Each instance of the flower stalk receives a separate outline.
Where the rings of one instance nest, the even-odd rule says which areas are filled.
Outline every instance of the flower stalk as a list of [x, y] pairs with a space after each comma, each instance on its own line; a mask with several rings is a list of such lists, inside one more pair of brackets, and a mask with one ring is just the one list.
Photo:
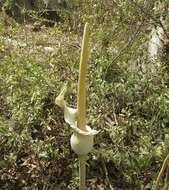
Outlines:
[[97, 131], [92, 129], [87, 125], [86, 124], [86, 81], [87, 67], [87, 63], [89, 55], [89, 26], [87, 22], [84, 29], [81, 54], [80, 61], [80, 65], [79, 74], [77, 100], [77, 109], [72, 108], [67, 106], [66, 102], [64, 99], [68, 86], [68, 84], [65, 85], [58, 96], [56, 98], [55, 102], [59, 107], [63, 109], [64, 113], [64, 118], [65, 120], [70, 126], [73, 130], [73, 133], [70, 140], [71, 147], [76, 154], [78, 155], [79, 161], [79, 189], [81, 190], [85, 190], [86, 188], [85, 182], [86, 180], [86, 164], [87, 154], [91, 151], [93, 147], [94, 135], [95, 135], [99, 132]]
[[85, 186], [86, 180], [86, 155], [81, 155], [83, 156], [79, 156], [79, 190], [85, 190], [86, 188], [86, 184]]
[[[79, 75], [78, 86], [77, 105], [77, 126], [82, 130], [87, 131], [86, 126], [86, 79], [87, 69], [87, 65], [89, 54], [89, 26], [87, 22], [84, 29], [84, 31], [82, 45], [80, 61]], [[80, 156], [79, 157], [79, 189], [81, 190], [85, 190], [86, 172], [86, 155], [82, 155]]]

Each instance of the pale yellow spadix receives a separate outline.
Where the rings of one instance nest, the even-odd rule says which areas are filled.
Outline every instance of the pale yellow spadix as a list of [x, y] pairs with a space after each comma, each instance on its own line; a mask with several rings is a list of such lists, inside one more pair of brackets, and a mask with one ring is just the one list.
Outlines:
[[77, 118], [78, 128], [79, 128], [86, 131], [87, 130], [86, 127], [86, 79], [87, 69], [87, 65], [89, 54], [89, 25], [87, 22], [85, 25], [83, 37], [81, 53], [80, 62], [79, 76], [78, 85], [77, 103]]

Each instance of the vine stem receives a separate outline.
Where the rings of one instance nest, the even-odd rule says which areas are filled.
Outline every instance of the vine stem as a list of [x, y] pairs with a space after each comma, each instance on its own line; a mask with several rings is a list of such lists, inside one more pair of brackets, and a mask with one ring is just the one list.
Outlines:
[[81, 155], [83, 156], [79, 156], [79, 190], [86, 190], [86, 184], [85, 186], [86, 176], [86, 155]]

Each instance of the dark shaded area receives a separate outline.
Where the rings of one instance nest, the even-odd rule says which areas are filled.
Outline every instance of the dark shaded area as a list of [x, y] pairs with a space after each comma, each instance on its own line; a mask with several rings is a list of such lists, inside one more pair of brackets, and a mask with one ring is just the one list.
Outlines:
[[[48, 8], [46, 10], [45, 5], [43, 8], [39, 8], [37, 5], [36, 1], [28, 0], [21, 1], [19, 0], [14, 0], [16, 1], [11, 1], [11, 3], [7, 3], [4, 1], [1, 2], [0, 5], [3, 9], [7, 15], [15, 19], [16, 21], [16, 22], [20, 23], [32, 21], [34, 22], [37, 21], [39, 22], [38, 26], [40, 26], [44, 25], [48, 27], [52, 27], [58, 22], [63, 22], [63, 20], [56, 9]], [[61, 6], [67, 7], [65, 3]]]
[[40, 20], [40, 25], [44, 25], [48, 27], [52, 27], [58, 22], [63, 22], [63, 19], [59, 15], [56, 10], [45, 9], [47, 10], [39, 11], [38, 13], [38, 17]]

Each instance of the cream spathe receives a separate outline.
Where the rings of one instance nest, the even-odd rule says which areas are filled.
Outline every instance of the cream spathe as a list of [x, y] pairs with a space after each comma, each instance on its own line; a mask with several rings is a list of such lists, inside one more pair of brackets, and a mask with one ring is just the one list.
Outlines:
[[[64, 118], [66, 123], [68, 123], [73, 130], [73, 133], [70, 140], [71, 146], [71, 147], [76, 154], [79, 155], [85, 155], [89, 153], [92, 149], [94, 141], [94, 135], [95, 135], [99, 132], [97, 131], [92, 129], [88, 126], [84, 127], [87, 129], [84, 131], [77, 127], [77, 110], [66, 105], [66, 101], [64, 100], [64, 96], [65, 92], [67, 91], [64, 91], [64, 93], [60, 93], [60, 95], [56, 98], [55, 102], [59, 107], [63, 108], [64, 112]], [[63, 90], [61, 91], [63, 92]]]

